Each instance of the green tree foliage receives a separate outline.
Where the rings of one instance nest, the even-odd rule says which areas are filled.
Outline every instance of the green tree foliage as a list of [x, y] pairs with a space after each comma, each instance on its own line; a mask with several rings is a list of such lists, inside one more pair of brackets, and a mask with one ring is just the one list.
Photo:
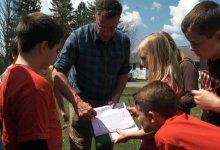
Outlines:
[[74, 26], [73, 19], [74, 19], [73, 12], [74, 8], [73, 10], [72, 4], [70, 0], [53, 0], [51, 1], [52, 7], [51, 9], [50, 7], [50, 10], [52, 13], [53, 14], [52, 17], [53, 18], [63, 27], [64, 32], [66, 36], [70, 34], [69, 33], [73, 30]]
[[36, 12], [40, 12], [41, 8], [41, 1], [39, 0], [14, 0], [14, 9], [16, 16], [17, 14], [18, 19], [24, 15], [27, 15], [25, 14]]
[[88, 10], [88, 19], [92, 22], [94, 20], [95, 10], [96, 4], [96, 0], [93, 2], [88, 2], [88, 8], [87, 6]]
[[1, 67], [0, 68], [0, 72], [2, 72], [10, 63], [10, 54], [9, 50], [11, 45], [10, 44], [13, 37], [14, 39], [15, 34], [15, 30], [17, 25], [17, 20], [21, 18], [22, 16], [27, 14], [29, 13], [36, 12], [40, 11], [41, 7], [41, 1], [39, 0], [2, 0], [0, 4], [0, 63]]
[[75, 29], [86, 24], [90, 23], [94, 21], [94, 17], [95, 11], [96, 1], [93, 3], [88, 3], [88, 7], [86, 4], [87, 3], [82, 2], [79, 4], [77, 8], [74, 12], [74, 25], [75, 25], [74, 27]]
[[13, 9], [14, 13], [13, 20], [12, 25], [13, 23], [14, 29], [15, 29], [18, 23], [19, 19], [25, 15], [29, 14], [30, 13], [36, 12], [40, 12], [41, 8], [41, 0], [13, 0]]
[[77, 8], [73, 8], [70, 0], [52, 0], [51, 2], [52, 8], [50, 8], [50, 10], [52, 13], [52, 17], [62, 26], [66, 36], [67, 36], [74, 30], [86, 24], [93, 22], [94, 18], [96, 0], [95, 2], [88, 2], [88, 4], [82, 1], [78, 6]]
[[75, 29], [88, 23], [89, 23], [88, 20], [88, 8], [87, 8], [85, 3], [83, 2], [81, 2], [78, 6], [76, 10], [74, 12], [74, 25], [75, 25], [74, 27]]

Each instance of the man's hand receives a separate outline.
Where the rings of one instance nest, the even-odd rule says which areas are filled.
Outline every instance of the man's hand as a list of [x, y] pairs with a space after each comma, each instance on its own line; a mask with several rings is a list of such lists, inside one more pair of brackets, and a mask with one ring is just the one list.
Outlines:
[[85, 102], [76, 94], [75, 96], [74, 94], [75, 103], [76, 101], [76, 106], [75, 110], [79, 117], [80, 118], [88, 120], [90, 120], [97, 115], [97, 112], [93, 109], [91, 105]]
[[97, 112], [93, 109], [91, 105], [83, 101], [79, 101], [77, 104], [77, 107], [79, 118], [81, 118], [85, 119], [90, 120], [97, 115]]
[[112, 98], [111, 107], [112, 105], [112, 109], [114, 109], [116, 105], [119, 101], [119, 98], [116, 96], [115, 96]]

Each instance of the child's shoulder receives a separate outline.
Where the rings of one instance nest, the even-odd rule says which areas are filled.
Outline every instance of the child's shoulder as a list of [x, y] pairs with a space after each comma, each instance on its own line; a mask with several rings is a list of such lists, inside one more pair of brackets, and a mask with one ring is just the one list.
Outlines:
[[19, 84], [22, 85], [26, 86], [29, 85], [33, 85], [37, 88], [41, 88], [47, 86], [48, 83], [46, 79], [45, 79], [40, 75], [32, 69], [29, 67], [24, 65], [14, 64], [9, 70], [8, 77], [7, 77], [11, 82], [11, 83], [19, 85]]
[[11, 66], [8, 66], [4, 72], [0, 75], [0, 85], [3, 79], [6, 75], [8, 73], [8, 69], [13, 65], [9, 65]]
[[190, 66], [194, 66], [196, 68], [195, 64], [192, 59], [191, 59], [188, 57], [184, 57], [184, 59], [180, 62], [180, 66], [186, 66], [186, 67]]
[[[178, 114], [180, 115], [176, 115], [171, 118], [170, 118], [167, 120], [165, 122], [160, 128], [155, 135], [155, 140], [158, 142], [168, 143], [172, 145], [173, 144], [175, 143], [176, 139], [178, 139], [182, 138], [181, 135], [183, 131], [181, 130], [183, 130], [182, 125], [185, 125], [184, 121], [187, 116], [186, 114]], [[180, 136], [178, 136], [179, 134]]]
[[9, 74], [12, 76], [17, 76], [17, 78], [23, 79], [28, 78], [29, 75], [31, 78], [32, 78], [38, 74], [34, 71], [34, 70], [29, 67], [25, 65], [19, 64], [14, 64], [10, 67], [9, 72]]

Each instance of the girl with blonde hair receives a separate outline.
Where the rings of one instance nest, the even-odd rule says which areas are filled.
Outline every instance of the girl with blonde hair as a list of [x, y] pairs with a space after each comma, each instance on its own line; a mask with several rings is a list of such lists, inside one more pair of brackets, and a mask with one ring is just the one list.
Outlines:
[[161, 33], [167, 38], [172, 49], [175, 55], [180, 66], [181, 71], [183, 80], [183, 89], [182, 94], [180, 98], [179, 110], [183, 111], [185, 113], [190, 114], [190, 109], [194, 107], [196, 105], [194, 101], [193, 94], [190, 92], [193, 90], [198, 90], [198, 84], [199, 74], [194, 62], [188, 57], [176, 46], [175, 42], [171, 36], [167, 32], [163, 31], [159, 32]]
[[[178, 63], [177, 59], [166, 37], [161, 33], [154, 33], [150, 35], [145, 37], [139, 44], [137, 49], [141, 60], [141, 64], [148, 69], [148, 83], [153, 82], [151, 81], [159, 80], [166, 83], [173, 89], [176, 94], [176, 98], [178, 103], [179, 101], [182, 90], [182, 78], [179, 64]], [[150, 128], [148, 133], [145, 133], [143, 129], [138, 130], [140, 131], [134, 132], [125, 132], [118, 130], [117, 131], [120, 136], [119, 137], [114, 143], [118, 143], [129, 139], [143, 139], [141, 145], [140, 150], [153, 150], [157, 149], [155, 144], [154, 141], [154, 131], [150, 131]], [[136, 117], [138, 117], [135, 107], [128, 107], [127, 109]], [[149, 121], [148, 123], [154, 123]]]
[[166, 37], [161, 33], [154, 33], [144, 38], [140, 43], [138, 47], [138, 52], [140, 56], [141, 60], [141, 64], [147, 68], [148, 70], [148, 82], [159, 80], [163, 81], [167, 83], [173, 88], [176, 93], [180, 93], [182, 89], [182, 82], [181, 71], [176, 57]]

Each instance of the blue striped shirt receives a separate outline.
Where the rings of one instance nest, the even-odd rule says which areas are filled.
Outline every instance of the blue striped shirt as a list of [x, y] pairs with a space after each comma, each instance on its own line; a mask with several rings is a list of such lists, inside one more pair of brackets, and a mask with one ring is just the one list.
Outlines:
[[117, 80], [119, 75], [126, 74], [128, 73], [130, 69], [129, 65], [130, 49], [130, 41], [128, 37], [118, 31], [116, 31], [112, 39], [106, 43], [100, 40], [100, 39], [96, 33], [95, 24], [94, 23], [83, 26], [72, 32], [66, 41], [63, 48], [58, 57], [54, 65], [56, 69], [66, 74], [67, 74], [70, 69], [72, 65], [74, 65], [77, 73], [75, 76], [76, 84], [80, 91], [80, 95], [84, 98], [95, 100], [107, 100], [111, 98], [115, 89], [117, 85]]

